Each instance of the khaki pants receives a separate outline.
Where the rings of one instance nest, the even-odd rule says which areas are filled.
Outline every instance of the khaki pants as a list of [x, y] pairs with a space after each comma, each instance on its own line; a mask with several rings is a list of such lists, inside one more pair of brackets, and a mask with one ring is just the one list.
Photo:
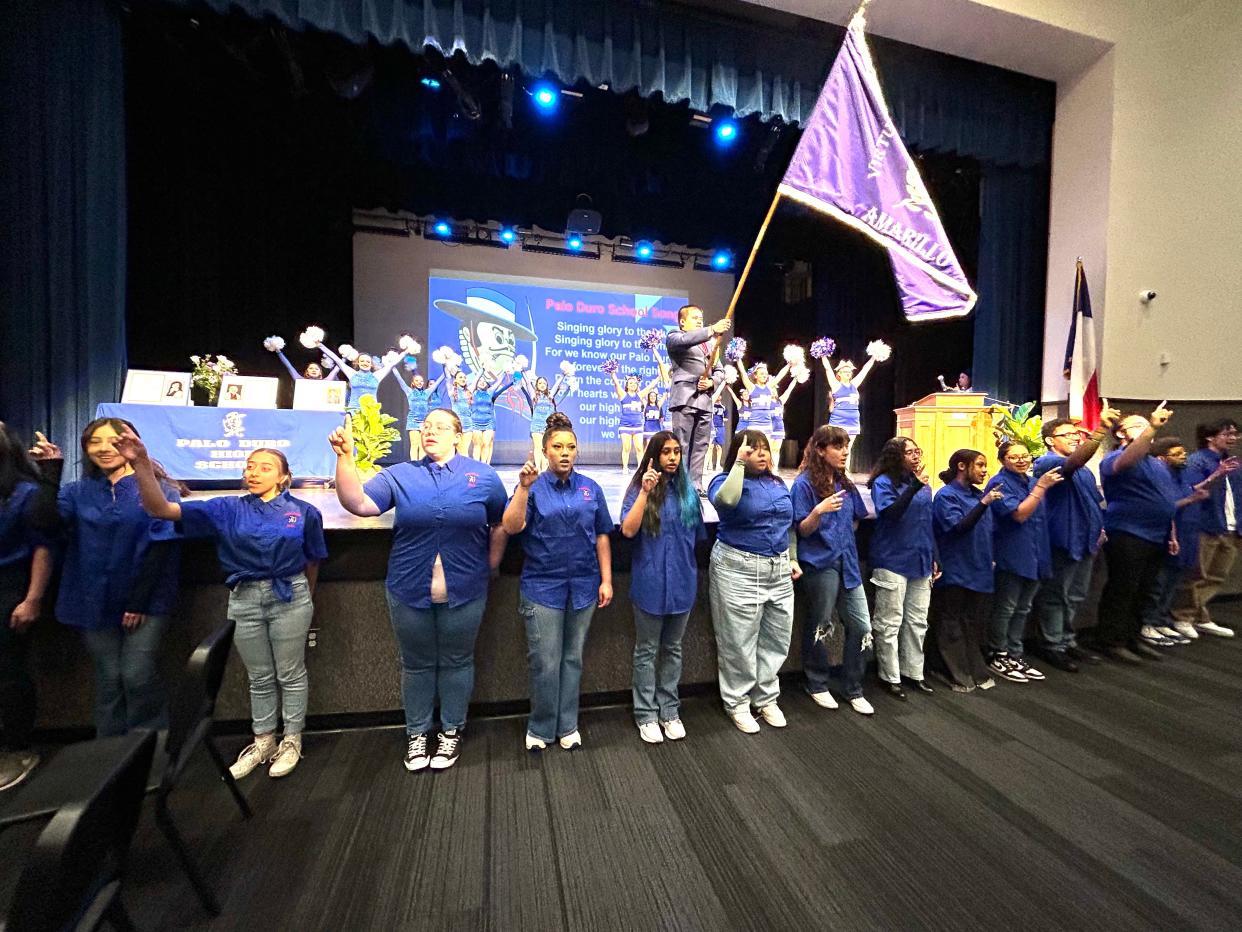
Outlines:
[[1175, 622], [1200, 624], [1212, 621], [1207, 609], [1209, 601], [1216, 595], [1231, 569], [1239, 549], [1239, 538], [1232, 534], [1200, 534], [1197, 572], [1183, 582], [1178, 593], [1173, 614]]

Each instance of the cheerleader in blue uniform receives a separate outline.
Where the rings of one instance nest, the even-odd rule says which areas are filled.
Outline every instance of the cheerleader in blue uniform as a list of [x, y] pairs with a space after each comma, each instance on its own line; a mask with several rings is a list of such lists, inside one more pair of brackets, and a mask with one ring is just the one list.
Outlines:
[[614, 385], [615, 392], [621, 404], [621, 415], [617, 431], [621, 439], [622, 467], [628, 471], [631, 450], [637, 458], [642, 452], [642, 440], [644, 429], [644, 398], [661, 383], [660, 375], [641, 389], [638, 376], [632, 374], [627, 376], [623, 385], [614, 371], [609, 373]]
[[445, 371], [428, 386], [424, 376], [416, 370], [411, 375], [408, 385], [401, 376], [399, 368], [393, 368], [393, 373], [406, 396], [408, 404], [406, 426], [410, 447], [410, 461], [421, 460], [423, 453], [421, 441], [421, 430], [424, 419], [433, 405], [433, 400], [439, 387], [445, 378]]
[[285, 344], [284, 339], [278, 336], [271, 336], [264, 340], [264, 348], [275, 354], [291, 377], [295, 382], [303, 379], [328, 381], [338, 379], [340, 375], [340, 368], [334, 365], [330, 372], [325, 376], [323, 366], [317, 362], [310, 362], [301, 373], [296, 370], [283, 352]]
[[723, 393], [728, 387], [727, 382], [722, 382], [715, 390], [712, 397], [713, 404], [712, 433], [708, 454], [706, 469], [707, 473], [714, 473], [720, 470], [725, 444], [727, 409], [721, 399]]
[[666, 397], [665, 393], [656, 390], [652, 390], [647, 393], [644, 409], [644, 422], [643, 429], [644, 443], [649, 442], [650, 438], [664, 429], [663, 423]]
[[529, 429], [536, 466], [541, 470], [546, 469], [547, 464], [542, 451], [542, 436], [546, 428], [547, 420], [557, 408], [559, 401], [569, 391], [569, 383], [564, 370], [550, 387], [546, 377], [536, 376], [532, 378], [531, 374], [515, 373], [515, 379], [531, 410]]
[[881, 341], [874, 341], [867, 346], [868, 360], [858, 372], [849, 359], [842, 360], [834, 368], [827, 356], [820, 357], [830, 386], [831, 406], [829, 412], [828, 423], [843, 428], [851, 437], [851, 450], [853, 450], [861, 433], [860, 414], [860, 387], [876, 362], [888, 360], [892, 350]]
[[479, 375], [475, 382], [472, 399], [473, 441], [476, 459], [490, 465], [495, 439], [495, 401], [507, 388], [510, 381], [507, 377], [497, 377], [485, 371]]
[[766, 363], [755, 363], [749, 375], [739, 359], [739, 372], [743, 385], [749, 393], [749, 406], [750, 410], [749, 429], [762, 431], [772, 444], [773, 408], [776, 399]]
[[473, 394], [469, 389], [469, 381], [465, 372], [455, 367], [451, 372], [451, 378], [448, 389], [450, 407], [462, 423], [462, 431], [457, 446], [457, 452], [463, 456], [469, 456], [474, 427], [473, 416]]
[[772, 426], [772, 432], [770, 436], [774, 452], [774, 458], [779, 468], [779, 450], [786, 437], [784, 414], [785, 406], [795, 387], [799, 383], [792, 378], [790, 382], [786, 387], [773, 401], [771, 410]]
[[[374, 398], [382, 381], [402, 358], [400, 354], [393, 352], [384, 356], [377, 370], [374, 357], [366, 353], [358, 353], [354, 358], [352, 364], [346, 362], [324, 344], [320, 343], [319, 347], [327, 358], [331, 360], [346, 375], [350, 388], [347, 412], [352, 413], [359, 411], [361, 399], [368, 395]], [[342, 347], [342, 349], [353, 352], [351, 348]]]

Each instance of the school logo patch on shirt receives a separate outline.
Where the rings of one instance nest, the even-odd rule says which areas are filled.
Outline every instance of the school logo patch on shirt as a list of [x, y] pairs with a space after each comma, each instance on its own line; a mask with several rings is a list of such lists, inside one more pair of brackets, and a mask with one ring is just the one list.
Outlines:
[[471, 472], [465, 474], [468, 488], [473, 488], [477, 486], [477, 483], [479, 474]]
[[584, 501], [591, 501], [592, 499], [591, 489], [588, 487], [581, 487], [580, 489]]
[[297, 527], [300, 519], [300, 512], [294, 511], [285, 513], [286, 527], [290, 529]]

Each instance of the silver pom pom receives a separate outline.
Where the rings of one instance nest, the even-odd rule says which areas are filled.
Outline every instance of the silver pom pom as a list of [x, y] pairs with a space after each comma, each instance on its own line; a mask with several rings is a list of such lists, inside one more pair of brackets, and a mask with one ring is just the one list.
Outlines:
[[319, 346], [323, 342], [325, 335], [325, 331], [320, 327], [312, 325], [306, 328], [299, 336], [299, 341], [306, 349], [313, 349]]

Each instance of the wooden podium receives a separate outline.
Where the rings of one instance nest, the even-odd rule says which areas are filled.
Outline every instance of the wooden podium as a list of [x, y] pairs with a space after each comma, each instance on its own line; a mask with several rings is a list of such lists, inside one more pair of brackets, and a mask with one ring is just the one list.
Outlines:
[[996, 445], [984, 393], [964, 392], [938, 392], [926, 396], [905, 407], [895, 409], [898, 435], [912, 438], [923, 451], [923, 460], [934, 491], [942, 485], [938, 474], [947, 467], [950, 455], [960, 448], [976, 449], [988, 458], [990, 476], [1000, 467], [996, 457]]

